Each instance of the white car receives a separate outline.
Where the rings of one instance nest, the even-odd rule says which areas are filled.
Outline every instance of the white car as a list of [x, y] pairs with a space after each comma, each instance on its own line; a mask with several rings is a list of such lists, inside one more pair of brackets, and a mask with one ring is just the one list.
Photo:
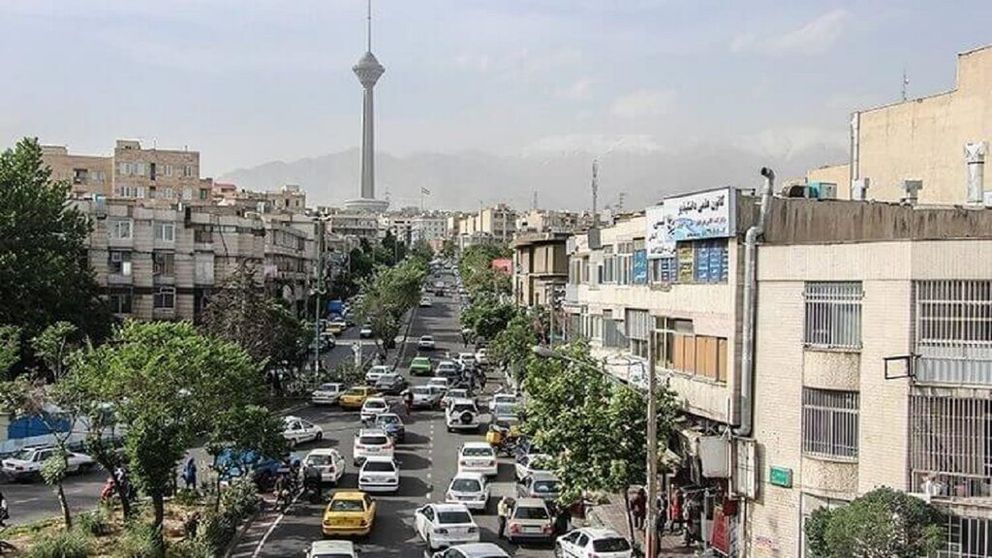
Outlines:
[[521, 456], [516, 460], [515, 467], [515, 473], [518, 483], [535, 472], [551, 472], [550, 466], [552, 465], [550, 456], [536, 453], [532, 454], [528, 453]]
[[456, 360], [462, 367], [466, 367], [470, 368], [475, 366], [477, 362], [475, 354], [470, 352], [464, 352], [459, 354]]
[[487, 348], [481, 348], [476, 352], [475, 357], [476, 362], [480, 365], [484, 366], [489, 364], [488, 353]]
[[354, 465], [358, 466], [366, 459], [370, 457], [384, 457], [393, 458], [394, 454], [394, 443], [391, 437], [388, 436], [386, 432], [381, 429], [361, 429], [356, 433], [353, 444], [353, 461]]
[[320, 441], [324, 435], [321, 427], [310, 422], [294, 416], [288, 416], [284, 418], [284, 429], [282, 435], [289, 443], [290, 447], [294, 447], [298, 444], [311, 441]]
[[303, 461], [303, 467], [316, 467], [320, 472], [322, 482], [337, 484], [344, 474], [345, 466], [344, 459], [338, 450], [330, 448], [317, 448], [308, 453]]
[[371, 325], [365, 324], [360, 328], [359, 333], [359, 338], [371, 338], [373, 335], [373, 330]]
[[590, 555], [604, 558], [632, 558], [633, 552], [630, 543], [622, 536], [612, 529], [598, 528], [583, 528], [574, 530], [559, 537], [555, 544], [556, 556], [567, 558], [585, 558]]
[[312, 543], [310, 548], [307, 553], [305, 558], [357, 558], [358, 554], [352, 542], [340, 540], [330, 540], [326, 541], [316, 541]]
[[461, 471], [454, 476], [448, 488], [445, 499], [447, 503], [464, 504], [468, 509], [482, 511], [486, 509], [490, 494], [490, 488], [485, 475], [478, 473]]
[[[56, 454], [57, 450], [54, 446], [27, 446], [12, 456], [2, 460], [2, 469], [5, 474], [16, 480], [40, 478], [43, 463], [50, 457]], [[95, 460], [87, 455], [70, 451], [67, 456], [68, 464], [68, 472], [86, 472], [95, 467]]]
[[420, 307], [430, 307], [432, 306], [432, 302], [430, 298], [428, 297], [422, 297], [419, 304]]
[[343, 385], [339, 383], [324, 383], [311, 393], [311, 404], [316, 405], [334, 405], [338, 403], [340, 395], [343, 390]]
[[423, 350], [434, 350], [436, 347], [435, 341], [432, 335], [424, 335], [419, 338], [418, 343], [418, 349]]
[[389, 403], [383, 397], [369, 397], [364, 402], [360, 411], [360, 418], [363, 422], [372, 421], [380, 414], [390, 411]]
[[391, 368], [386, 365], [374, 365], [366, 372], [365, 379], [366, 385], [374, 386], [378, 380], [380, 378], [384, 375], [392, 372]]
[[464, 399], [473, 400], [469, 395], [468, 390], [464, 388], [455, 388], [447, 391], [441, 401], [441, 405], [446, 408], [452, 400], [459, 399]]
[[436, 385], [420, 385], [409, 388], [413, 396], [412, 408], [435, 408], [439, 406], [446, 389]]
[[332, 319], [329, 323], [327, 327], [333, 331], [343, 331], [348, 328], [348, 324], [346, 320], [340, 317]]
[[495, 393], [489, 401], [489, 408], [491, 412], [494, 412], [499, 405], [515, 405], [519, 402], [515, 395], [507, 393]]
[[450, 547], [442, 552], [434, 553], [430, 558], [510, 558], [510, 555], [493, 543], [469, 543]]
[[446, 392], [450, 386], [448, 378], [444, 377], [433, 377], [428, 380], [426, 386], [435, 386], [442, 389]]
[[392, 457], [367, 457], [358, 474], [358, 489], [365, 492], [395, 492], [399, 490], [400, 480], [399, 468]]
[[466, 431], [478, 430], [480, 425], [478, 418], [479, 412], [473, 399], [450, 399], [445, 410], [445, 416], [446, 426], [449, 432], [457, 430]]
[[480, 538], [479, 529], [467, 507], [461, 504], [429, 504], [415, 511], [415, 528], [419, 535], [426, 543], [430, 551], [460, 543], [478, 542]]
[[461, 372], [460, 366], [456, 362], [449, 360], [441, 360], [438, 364], [435, 370], [436, 375], [446, 377], [458, 376]]
[[497, 457], [494, 449], [490, 446], [488, 442], [467, 442], [459, 448], [458, 461], [458, 473], [465, 472], [477, 473], [489, 476], [496, 476], [498, 471], [498, 466]]

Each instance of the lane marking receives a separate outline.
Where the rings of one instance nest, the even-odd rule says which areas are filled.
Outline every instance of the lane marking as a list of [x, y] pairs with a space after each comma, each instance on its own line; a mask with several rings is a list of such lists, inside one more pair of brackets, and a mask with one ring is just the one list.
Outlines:
[[[263, 536], [255, 550], [252, 554], [252, 558], [257, 558], [264, 548], [264, 546], [272, 533], [281, 521], [285, 515], [285, 512], [280, 512], [276, 517]], [[286, 509], [287, 513], [297, 503], [303, 492], [297, 494], [289, 504]]]

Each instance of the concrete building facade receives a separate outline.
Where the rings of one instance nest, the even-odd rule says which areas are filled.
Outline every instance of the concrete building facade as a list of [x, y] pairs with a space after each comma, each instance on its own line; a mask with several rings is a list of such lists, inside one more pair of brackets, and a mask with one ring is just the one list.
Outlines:
[[569, 235], [562, 233], [525, 233], [517, 236], [513, 243], [513, 287], [515, 300], [518, 305], [528, 307], [556, 304], [555, 297], [561, 298], [568, 274], [568, 257], [566, 253], [566, 241]]

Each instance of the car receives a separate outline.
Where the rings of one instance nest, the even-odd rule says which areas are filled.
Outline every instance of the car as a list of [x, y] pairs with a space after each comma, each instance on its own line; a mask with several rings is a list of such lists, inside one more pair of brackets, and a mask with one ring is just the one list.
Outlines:
[[325, 331], [328, 331], [336, 335], [341, 333], [347, 329], [348, 325], [345, 319], [339, 317], [333, 319], [328, 323]]
[[488, 354], [488, 350], [484, 347], [476, 351], [475, 358], [476, 362], [481, 366], [485, 366], [489, 364]]
[[385, 394], [392, 395], [398, 395], [407, 388], [408, 384], [405, 378], [398, 374], [394, 373], [389, 373], [381, 376], [375, 383], [376, 389]]
[[498, 546], [492, 543], [471, 543], [448, 547], [443, 551], [434, 553], [430, 558], [511, 558], [508, 554]]
[[556, 555], [563, 558], [585, 558], [589, 556], [594, 556], [606, 558], [632, 558], [633, 552], [631, 545], [624, 537], [612, 529], [602, 528], [580, 528], [559, 536], [555, 543]]
[[464, 388], [454, 388], [448, 390], [442, 398], [441, 403], [442, 407], [448, 407], [451, 401], [455, 399], [472, 399], [469, 394], [468, 389]]
[[405, 441], [405, 426], [400, 417], [396, 413], [389, 412], [379, 414], [375, 419], [375, 427], [381, 429], [397, 442], [401, 443]]
[[421, 298], [419, 305], [421, 307], [430, 307], [432, 306], [432, 302], [430, 298], [426, 296], [425, 296]]
[[363, 536], [367, 535], [373, 530], [376, 512], [376, 502], [366, 493], [359, 491], [350, 490], [334, 492], [324, 512], [322, 520], [322, 531], [325, 536], [347, 535]]
[[373, 330], [371, 324], [363, 324], [359, 331], [359, 338], [369, 338], [373, 337]]
[[311, 546], [306, 555], [306, 558], [357, 558], [358, 554], [352, 542], [340, 540], [330, 540], [326, 541], [316, 541], [311, 543]]
[[480, 424], [478, 420], [479, 413], [474, 401], [471, 399], [451, 399], [445, 411], [445, 416], [446, 426], [449, 432], [456, 430], [467, 431], [478, 431]]
[[490, 488], [485, 475], [475, 472], [459, 471], [453, 478], [445, 494], [445, 503], [460, 503], [472, 510], [485, 511], [490, 495]]
[[451, 378], [456, 378], [461, 376], [461, 367], [456, 362], [449, 360], [441, 360], [438, 364], [435, 370], [435, 375]]
[[410, 366], [410, 374], [416, 376], [430, 375], [432, 369], [430, 358], [422, 356], [417, 356], [412, 359]]
[[418, 343], [418, 350], [434, 350], [436, 347], [435, 341], [432, 335], [424, 335], [419, 338]]
[[446, 392], [451, 386], [451, 382], [448, 378], [435, 376], [428, 380], [427, 385], [431, 386], [435, 386], [441, 389]]
[[545, 501], [539, 498], [521, 497], [516, 500], [507, 520], [506, 531], [507, 540], [512, 543], [523, 541], [550, 541], [553, 536], [553, 522]]
[[470, 352], [461, 352], [455, 360], [464, 368], [474, 368], [477, 363], [475, 354]]
[[380, 414], [389, 411], [390, 409], [389, 403], [382, 397], [369, 397], [364, 402], [360, 411], [360, 418], [363, 422], [372, 421]]
[[392, 373], [394, 371], [387, 365], [374, 365], [365, 373], [365, 380], [366, 384], [374, 386], [380, 378], [384, 375]]
[[384, 430], [377, 428], [370, 428], [366, 429], [360, 429], [355, 435], [353, 446], [353, 464], [358, 467], [363, 461], [369, 457], [387, 457], [392, 458], [394, 455], [394, 443]]
[[322, 334], [319, 338], [319, 340], [311, 341], [309, 345], [308, 351], [312, 353], [313, 352], [319, 349], [322, 352], [331, 349], [335, 345], [332, 345], [333, 339], [333, 335], [329, 338]]
[[531, 474], [524, 478], [518, 486], [518, 494], [523, 497], [534, 498], [539, 498], [543, 500], [550, 501], [557, 499], [560, 491], [560, 481], [553, 473], [549, 472], [538, 471]]
[[[27, 446], [11, 456], [2, 460], [2, 470], [9, 477], [15, 480], [40, 479], [44, 461], [56, 453], [57, 447], [49, 445], [43, 446]], [[95, 460], [86, 454], [75, 452], [68, 452], [67, 458], [68, 462], [67, 472], [87, 472], [96, 466]]]
[[477, 442], [466, 442], [459, 449], [458, 458], [458, 471], [477, 473], [492, 477], [497, 475], [498, 471], [498, 466], [497, 457], [495, 451], [489, 443], [482, 441]]
[[275, 480], [283, 466], [283, 460], [262, 455], [250, 450], [228, 448], [221, 451], [215, 459], [213, 467], [218, 473], [221, 486], [228, 486], [234, 480], [248, 474], [260, 490], [267, 490]]
[[354, 410], [359, 409], [363, 406], [366, 399], [376, 396], [377, 392], [373, 387], [365, 386], [354, 386], [343, 392], [339, 398], [339, 405], [344, 409]]
[[492, 418], [497, 421], [501, 420], [506, 421], [518, 420], [517, 403], [497, 403], [491, 411]]
[[446, 390], [436, 385], [421, 385], [414, 386], [409, 389], [413, 397], [411, 407], [414, 408], [437, 408]]
[[367, 492], [395, 492], [399, 490], [400, 482], [400, 468], [392, 457], [368, 457], [361, 467], [358, 473], [358, 486], [360, 490]]
[[344, 459], [341, 454], [337, 449], [329, 448], [317, 448], [308, 453], [303, 460], [303, 467], [316, 467], [320, 472], [322, 482], [335, 484], [339, 482], [344, 473], [345, 467]]
[[518, 482], [522, 481], [526, 477], [535, 472], [549, 472], [552, 465], [550, 456], [539, 453], [525, 453], [520, 455], [516, 458], [515, 467], [515, 475]]
[[310, 422], [294, 416], [284, 417], [284, 428], [282, 434], [292, 448], [300, 443], [312, 441], [320, 441], [323, 437], [323, 432], [321, 427]]
[[324, 383], [319, 385], [317, 389], [312, 392], [311, 397], [311, 405], [334, 405], [338, 403], [343, 389], [343, 385], [339, 383]]
[[509, 393], [494, 393], [489, 402], [489, 408], [491, 412], [495, 410], [498, 405], [517, 405], [519, 402], [517, 396]]
[[479, 529], [467, 507], [462, 504], [429, 504], [416, 510], [415, 515], [415, 530], [426, 543], [430, 551], [460, 543], [478, 542], [480, 536]]

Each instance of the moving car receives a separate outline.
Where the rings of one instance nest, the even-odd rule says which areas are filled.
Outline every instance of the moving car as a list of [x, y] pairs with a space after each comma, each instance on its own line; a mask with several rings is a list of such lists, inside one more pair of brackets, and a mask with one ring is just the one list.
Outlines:
[[481, 348], [476, 352], [475, 357], [477, 363], [481, 366], [486, 366], [489, 364], [488, 351], [486, 348]]
[[510, 558], [510, 555], [493, 543], [470, 543], [450, 547], [442, 552], [434, 553], [430, 558]]
[[360, 419], [364, 422], [374, 420], [379, 414], [390, 411], [389, 403], [383, 397], [370, 397], [364, 402], [360, 411]]
[[441, 401], [441, 405], [444, 407], [448, 407], [451, 401], [455, 399], [464, 399], [473, 400], [469, 395], [468, 390], [464, 388], [454, 388], [447, 391]]
[[552, 464], [550, 456], [538, 453], [525, 453], [518, 456], [515, 463], [515, 473], [518, 483], [534, 472], [549, 472]]
[[363, 461], [369, 457], [387, 457], [392, 458], [394, 454], [394, 442], [382, 429], [374, 428], [361, 429], [356, 433], [353, 444], [353, 464], [358, 467]]
[[409, 388], [413, 396], [412, 403], [412, 408], [434, 408], [438, 407], [443, 396], [446, 390], [436, 385], [421, 385]]
[[506, 534], [508, 542], [515, 543], [523, 540], [530, 541], [550, 541], [553, 536], [553, 520], [543, 499], [523, 497], [517, 499], [511, 511], [507, 523]]
[[495, 393], [492, 397], [489, 403], [489, 408], [491, 412], [494, 412], [499, 405], [512, 405], [514, 406], [518, 404], [518, 399], [515, 395], [507, 393]]
[[394, 371], [387, 365], [374, 365], [365, 373], [365, 380], [366, 384], [374, 386], [381, 377]]
[[[28, 446], [9, 457], [2, 460], [2, 471], [14, 480], [20, 480], [40, 478], [43, 462], [56, 453], [57, 448], [49, 445], [42, 446]], [[68, 452], [68, 472], [85, 472], [94, 468], [96, 464], [94, 459], [87, 455], [75, 452]]]
[[339, 404], [344, 409], [360, 409], [368, 398], [378, 394], [373, 387], [365, 386], [355, 386], [343, 392], [339, 398]]
[[505, 421], [510, 422], [518, 419], [517, 404], [513, 403], [497, 403], [491, 412], [492, 417], [494, 421]]
[[343, 390], [343, 385], [339, 383], [324, 383], [311, 393], [311, 404], [316, 405], [333, 405], [338, 403], [341, 394]]
[[359, 332], [359, 338], [371, 338], [373, 335], [373, 330], [371, 324], [363, 324]]
[[431, 360], [427, 357], [419, 356], [413, 358], [410, 365], [410, 371], [411, 375], [418, 376], [429, 375], [432, 369]]
[[498, 466], [497, 457], [493, 448], [486, 442], [467, 442], [459, 448], [458, 461], [458, 469], [459, 473], [464, 472], [476, 473], [488, 476], [496, 476], [498, 471]]
[[315, 467], [320, 470], [322, 482], [332, 483], [336, 484], [344, 474], [345, 466], [344, 459], [338, 450], [331, 448], [317, 448], [308, 453], [303, 461], [303, 467]]
[[434, 350], [436, 347], [435, 341], [432, 335], [424, 335], [419, 338], [418, 343], [418, 350]]
[[456, 361], [464, 368], [474, 368], [477, 363], [476, 358], [474, 353], [468, 352], [463, 352], [458, 355]]
[[490, 489], [485, 476], [479, 473], [460, 471], [453, 478], [447, 490], [445, 498], [445, 503], [459, 503], [464, 505], [469, 509], [482, 511], [486, 509], [490, 493]]
[[421, 307], [430, 307], [432, 306], [432, 302], [429, 296], [425, 296], [421, 298], [419, 305]]
[[605, 558], [632, 558], [633, 552], [631, 545], [625, 538], [612, 529], [600, 528], [580, 528], [558, 537], [555, 546], [557, 556], [564, 558], [585, 558], [590, 555]]
[[322, 428], [310, 422], [294, 416], [288, 416], [284, 418], [284, 429], [282, 435], [289, 443], [289, 447], [294, 447], [298, 444], [310, 441], [320, 441], [323, 436]]
[[339, 317], [331, 320], [327, 325], [326, 330], [336, 335], [346, 330], [348, 326], [346, 320], [343, 318]]
[[525, 477], [518, 486], [518, 494], [523, 497], [534, 498], [539, 498], [546, 501], [551, 501], [557, 499], [560, 489], [560, 480], [552, 473], [539, 471]]
[[392, 457], [367, 457], [358, 474], [358, 486], [360, 490], [368, 492], [394, 492], [398, 491], [400, 483], [399, 467]]
[[445, 419], [447, 428], [449, 432], [456, 430], [470, 431], [479, 429], [478, 414], [478, 410], [473, 400], [469, 399], [451, 399], [445, 411]]
[[427, 385], [432, 386], [436, 386], [442, 389], [446, 392], [451, 386], [451, 383], [448, 378], [435, 376], [429, 379]]
[[408, 384], [405, 378], [398, 374], [395, 373], [383, 374], [377, 381], [375, 385], [377, 390], [384, 394], [393, 395], [399, 394], [407, 388]]
[[334, 493], [325, 510], [322, 520], [322, 531], [325, 536], [344, 535], [354, 535], [361, 536], [368, 535], [373, 528], [376, 512], [376, 502], [367, 494], [360, 491], [339, 491]]
[[461, 366], [450, 360], [441, 360], [438, 364], [435, 370], [435, 375], [450, 378], [457, 378], [461, 376]]
[[397, 442], [401, 443], [405, 441], [405, 426], [397, 413], [388, 412], [379, 414], [375, 420], [375, 427], [381, 429]]
[[466, 506], [462, 504], [429, 504], [415, 511], [415, 529], [431, 551], [454, 544], [479, 541], [479, 529]]
[[312, 543], [310, 548], [307, 553], [305, 558], [357, 558], [358, 554], [352, 542], [339, 540], [332, 540], [328, 541], [316, 541]]

